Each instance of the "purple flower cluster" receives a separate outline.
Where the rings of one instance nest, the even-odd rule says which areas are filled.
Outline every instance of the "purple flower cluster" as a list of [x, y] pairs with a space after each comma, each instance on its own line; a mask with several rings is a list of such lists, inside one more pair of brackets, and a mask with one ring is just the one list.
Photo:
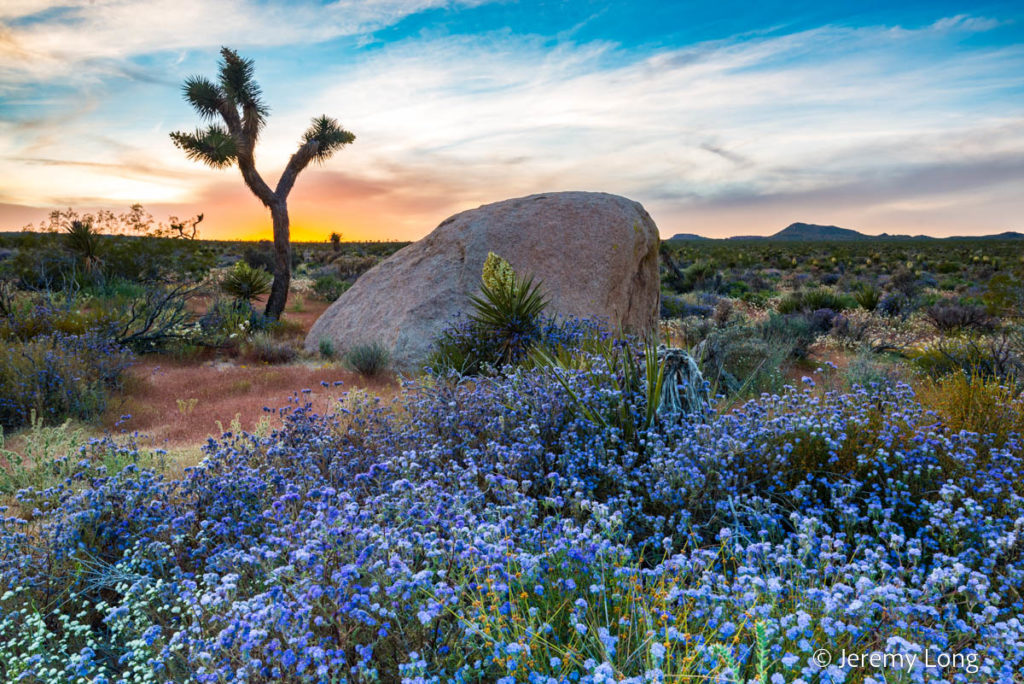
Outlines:
[[724, 653], [743, 676], [790, 682], [891, 681], [895, 673], [820, 664], [815, 650], [955, 653], [970, 657], [971, 669], [932, 666], [919, 659], [899, 677], [913, 682], [1010, 681], [1024, 668], [1024, 489], [1019, 476], [1024, 447], [1019, 435], [1000, 445], [987, 435], [944, 432], [905, 386], [820, 395], [808, 389], [762, 398], [704, 422], [657, 422], [627, 440], [616, 425], [599, 425], [585, 417], [627, 403], [596, 361], [561, 384], [549, 372], [518, 370], [472, 383], [412, 382], [395, 406], [344, 400], [335, 415], [322, 416], [299, 404], [284, 411], [285, 427], [266, 438], [234, 433], [208, 444], [205, 461], [174, 482], [133, 466], [113, 476], [85, 463], [75, 480], [46, 492], [21, 491], [21, 509], [36, 511], [32, 522], [6, 517], [0, 523], [0, 673], [5, 681], [337, 682], [649, 682], [729, 678]]

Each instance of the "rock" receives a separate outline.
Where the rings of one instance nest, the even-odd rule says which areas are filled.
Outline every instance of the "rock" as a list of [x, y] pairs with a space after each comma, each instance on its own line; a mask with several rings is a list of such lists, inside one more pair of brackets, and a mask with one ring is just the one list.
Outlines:
[[405, 247], [361, 276], [314, 324], [304, 344], [313, 353], [325, 338], [340, 352], [362, 343], [381, 342], [391, 350], [394, 367], [414, 371], [427, 359], [436, 339], [456, 315], [471, 312], [469, 296], [478, 293], [484, 261], [490, 251], [506, 259], [520, 276], [533, 276], [550, 301], [549, 314], [603, 319], [612, 328], [645, 334], [656, 326], [659, 305], [658, 232], [653, 220], [639, 203], [616, 195], [587, 192], [564, 192], [533, 195], [490, 204], [449, 217], [424, 239]]

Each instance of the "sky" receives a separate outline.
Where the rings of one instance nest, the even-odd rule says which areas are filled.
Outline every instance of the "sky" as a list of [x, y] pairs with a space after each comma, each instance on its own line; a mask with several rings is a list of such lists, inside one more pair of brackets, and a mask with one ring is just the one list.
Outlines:
[[540, 192], [583, 190], [616, 193], [643, 203], [663, 234], [768, 235], [795, 221], [837, 225], [870, 233], [965, 235], [1024, 230], [1024, 2], [766, 1], [762, 2], [379, 0], [321, 2], [261, 0], [97, 0], [87, 1], [5, 0], [0, 5], [0, 230], [16, 230], [58, 208], [124, 210], [137, 201], [159, 219], [203, 213], [202, 238], [270, 239], [270, 216], [244, 186], [237, 168], [215, 170], [188, 160], [170, 141], [169, 132], [194, 129], [201, 121], [182, 97], [181, 84], [191, 74], [215, 76], [220, 46], [228, 46], [253, 59], [271, 116], [256, 152], [258, 170], [273, 186], [313, 115], [330, 114], [356, 135], [356, 141], [322, 165], [304, 170], [289, 199], [293, 240], [324, 240], [335, 230], [347, 240], [417, 240], [451, 214], [491, 202]]

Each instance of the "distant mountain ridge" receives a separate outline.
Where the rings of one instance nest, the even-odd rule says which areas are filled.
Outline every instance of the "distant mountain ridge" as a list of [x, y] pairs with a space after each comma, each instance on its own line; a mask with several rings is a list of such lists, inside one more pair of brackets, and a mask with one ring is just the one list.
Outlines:
[[835, 240], [839, 241], [868, 239], [868, 236], [853, 230], [830, 225], [822, 225], [797, 222], [790, 225], [770, 237], [772, 240]]
[[[892, 235], [885, 233], [876, 236], [864, 234], [854, 230], [831, 225], [810, 224], [797, 221], [771, 236], [733, 236], [723, 239], [732, 240], [770, 240], [793, 241], [851, 241], [920, 239], [933, 240], [961, 240], [978, 239], [1011, 240], [1024, 239], [1024, 233], [1013, 231], [1007, 231], [997, 234], [977, 236], [955, 236], [941, 238], [925, 235]], [[681, 240], [708, 240], [712, 239], [692, 233], [681, 233], [671, 236], [667, 241]]]

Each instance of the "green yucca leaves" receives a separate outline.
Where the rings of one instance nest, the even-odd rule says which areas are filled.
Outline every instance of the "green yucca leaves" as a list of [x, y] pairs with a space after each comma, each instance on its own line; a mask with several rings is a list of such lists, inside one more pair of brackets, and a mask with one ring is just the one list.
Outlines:
[[534, 283], [532, 277], [524, 279], [516, 277], [510, 281], [492, 282], [490, 286], [482, 281], [479, 295], [470, 297], [473, 308], [469, 318], [477, 327], [482, 336], [486, 337], [496, 348], [502, 363], [512, 363], [525, 357], [535, 341], [539, 338], [542, 314], [548, 304], [548, 300], [542, 294], [539, 283]]
[[221, 289], [230, 296], [239, 301], [249, 302], [270, 291], [271, 275], [261, 268], [254, 268], [244, 261], [239, 261], [224, 277], [221, 283]]

